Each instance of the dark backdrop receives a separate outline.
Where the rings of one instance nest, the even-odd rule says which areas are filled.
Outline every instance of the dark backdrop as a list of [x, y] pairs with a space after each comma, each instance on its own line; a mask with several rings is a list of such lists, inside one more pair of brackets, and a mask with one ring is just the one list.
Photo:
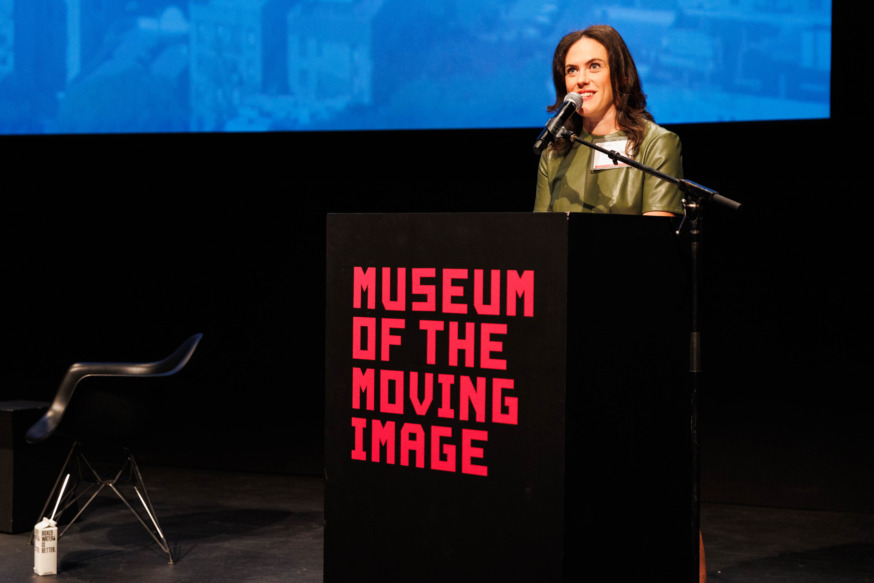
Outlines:
[[[188, 369], [176, 381], [179, 388], [160, 426], [160, 438], [142, 453], [148, 462], [231, 469], [320, 474], [322, 466], [323, 423], [325, 214], [329, 212], [527, 211], [532, 207], [537, 159], [529, 152], [539, 127], [508, 130], [401, 132], [1, 137], [3, 212], [0, 216], [3, 362], [0, 371], [0, 399], [51, 399], [66, 366], [76, 360], [131, 360], [161, 358], [191, 333], [204, 332], [205, 338]], [[871, 61], [860, 21], [841, 4], [834, 5], [833, 118], [819, 121], [672, 126], [683, 142], [687, 177], [744, 203], [748, 212], [739, 215], [708, 208], [704, 249], [704, 375], [701, 390], [702, 500], [867, 511], [874, 509], [874, 472], [869, 457], [874, 438], [867, 411], [867, 363], [871, 353], [868, 269], [869, 161], [866, 132], [871, 126], [855, 75], [856, 64]]]

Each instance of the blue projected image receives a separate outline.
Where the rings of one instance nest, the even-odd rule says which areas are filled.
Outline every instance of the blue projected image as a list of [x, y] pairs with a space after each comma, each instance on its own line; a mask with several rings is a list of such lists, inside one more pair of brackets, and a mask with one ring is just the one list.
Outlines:
[[566, 33], [598, 22], [612, 25], [623, 35], [638, 65], [651, 110], [659, 124], [825, 118], [830, 114], [831, 0], [594, 0], [584, 5], [566, 0], [192, 0], [0, 0], [0, 134], [124, 133], [538, 127], [548, 118], [545, 108], [554, 101], [550, 67], [555, 44]]

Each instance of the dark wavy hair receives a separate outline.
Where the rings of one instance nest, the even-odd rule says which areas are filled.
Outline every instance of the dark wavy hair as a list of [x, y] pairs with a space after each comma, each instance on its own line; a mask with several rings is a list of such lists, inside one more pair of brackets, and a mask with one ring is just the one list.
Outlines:
[[[553, 80], [556, 92], [556, 102], [546, 109], [550, 112], [555, 112], [560, 108], [567, 93], [565, 78], [565, 61], [570, 48], [582, 38], [589, 38], [598, 42], [606, 48], [608, 56], [608, 66], [617, 114], [617, 124], [628, 136], [630, 145], [629, 152], [635, 155], [646, 133], [646, 120], [652, 121], [653, 117], [646, 109], [646, 96], [643, 91], [635, 63], [621, 35], [609, 25], [593, 25], [583, 30], [572, 32], [563, 37], [556, 47], [552, 65]], [[573, 114], [565, 124], [575, 134], [582, 130], [582, 117]], [[556, 140], [552, 147], [564, 156], [572, 146], [568, 140], [561, 138]]]

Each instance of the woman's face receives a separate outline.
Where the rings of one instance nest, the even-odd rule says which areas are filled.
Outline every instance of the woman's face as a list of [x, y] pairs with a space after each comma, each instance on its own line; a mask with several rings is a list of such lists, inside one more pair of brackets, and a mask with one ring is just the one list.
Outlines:
[[583, 118], [583, 128], [590, 133], [604, 135], [618, 130], [611, 78], [608, 66], [608, 56], [606, 48], [597, 41], [584, 37], [571, 46], [565, 58], [565, 79], [567, 92], [578, 92], [583, 98], [583, 106], [577, 111]]

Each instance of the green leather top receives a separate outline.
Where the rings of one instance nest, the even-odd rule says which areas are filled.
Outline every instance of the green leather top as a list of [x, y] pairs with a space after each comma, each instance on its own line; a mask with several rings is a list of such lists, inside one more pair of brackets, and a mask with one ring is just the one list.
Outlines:
[[[562, 157], [550, 148], [543, 152], [540, 160], [534, 211], [581, 212], [627, 214], [642, 214], [649, 211], [664, 211], [683, 215], [682, 194], [676, 186], [635, 168], [624, 166], [593, 170], [593, 158], [600, 154], [587, 146], [575, 143], [566, 156]], [[681, 145], [678, 136], [648, 121], [648, 129], [635, 160], [676, 178], [683, 178]], [[612, 150], [608, 142], [625, 139], [625, 134], [621, 131], [605, 136], [594, 136], [581, 130], [579, 137]]]

